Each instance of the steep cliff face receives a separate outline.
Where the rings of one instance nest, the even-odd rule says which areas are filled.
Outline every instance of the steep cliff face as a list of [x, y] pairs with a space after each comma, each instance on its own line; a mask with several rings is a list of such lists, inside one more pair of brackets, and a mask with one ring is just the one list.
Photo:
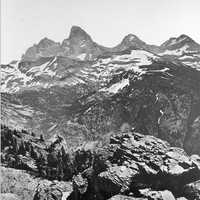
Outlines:
[[60, 43], [55, 42], [52, 40], [47, 38], [43, 38], [38, 44], [34, 44], [32, 47], [28, 48], [24, 55], [23, 54], [21, 60], [24, 61], [35, 61], [41, 58], [50, 57], [55, 56], [62, 55], [62, 53], [63, 49], [61, 48]]
[[[103, 93], [94, 95], [87, 98], [84, 103], [85, 110], [78, 114], [79, 122], [85, 125], [88, 129], [101, 134], [115, 130], [119, 130], [123, 124], [127, 124], [144, 134], [150, 134], [161, 138], [169, 142], [173, 145], [185, 148], [190, 153], [199, 153], [198, 130], [198, 119], [200, 114], [199, 105], [200, 107], [199, 84], [199, 75], [185, 67], [162, 62], [164, 63], [155, 63], [147, 67], [145, 73], [139, 77], [132, 71], [128, 71], [114, 76], [106, 87], [102, 89]], [[116, 92], [110, 89], [117, 85], [122, 85], [122, 80], [127, 80], [127, 84], [126, 84]], [[107, 95], [106, 91], [111, 91], [111, 94]], [[197, 79], [192, 79], [195, 75]], [[195, 137], [197, 142], [193, 141]], [[193, 143], [192, 147], [189, 145]]]

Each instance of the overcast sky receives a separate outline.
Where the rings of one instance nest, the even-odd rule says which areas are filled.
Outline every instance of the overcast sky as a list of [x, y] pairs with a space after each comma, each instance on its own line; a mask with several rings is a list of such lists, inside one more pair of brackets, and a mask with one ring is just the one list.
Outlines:
[[117, 45], [125, 35], [132, 33], [138, 36], [147, 43], [156, 44], [160, 44], [172, 36], [178, 36], [183, 33], [190, 36], [200, 44], [200, 0], [1, 0], [1, 13], [2, 17], [1, 28], [1, 63], [7, 63], [15, 59], [19, 59], [26, 49], [45, 37], [61, 42], [63, 39], [68, 37], [71, 26], [76, 25], [81, 26], [85, 31], [89, 33], [96, 42], [105, 46], [111, 47]]

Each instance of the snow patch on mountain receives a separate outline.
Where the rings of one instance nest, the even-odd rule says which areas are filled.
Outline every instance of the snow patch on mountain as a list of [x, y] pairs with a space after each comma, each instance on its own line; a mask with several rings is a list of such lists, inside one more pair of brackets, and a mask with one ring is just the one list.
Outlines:
[[56, 78], [56, 71], [57, 57], [53, 57], [51, 60], [39, 65], [30, 68], [29, 70], [24, 73], [19, 70], [19, 62], [11, 65], [7, 65], [3, 67], [1, 67], [1, 92], [6, 92], [11, 93], [16, 92], [23, 88], [28, 87], [30, 88], [35, 87], [41, 87], [46, 88], [52, 86], [52, 83], [47, 82], [45, 83], [42, 81], [37, 81], [39, 80], [34, 78], [39, 77], [46, 76], [50, 78]]
[[127, 78], [128, 79], [123, 79], [119, 82], [114, 84], [108, 88], [102, 88], [100, 91], [112, 93], [116, 93], [120, 90], [124, 88], [125, 86], [129, 85], [129, 79]]
[[193, 58], [193, 56], [189, 55], [184, 55], [180, 57], [179, 60], [194, 59]]
[[200, 71], [200, 61], [186, 61], [182, 62], [186, 65], [187, 65], [199, 71]]
[[51, 70], [50, 68], [52, 64], [56, 61], [56, 56], [52, 61], [42, 64], [43, 65], [36, 66], [32, 68], [27, 71], [27, 74], [31, 74], [30, 73], [34, 75], [32, 76], [35, 76], [48, 75], [52, 77], [56, 75], [56, 72]]
[[110, 58], [105, 59], [101, 60], [102, 62], [102, 64], [107, 64], [111, 62], [114, 63], [115, 61], [122, 62], [130, 61], [134, 61], [136, 62], [138, 66], [144, 65], [148, 65], [152, 64], [152, 59], [156, 59], [159, 57], [149, 52], [142, 50], [131, 50], [130, 54], [116, 55], [115, 55]]
[[181, 36], [183, 37], [173, 38], [172, 37], [170, 41], [167, 45], [168, 47], [171, 46], [178, 44], [182, 42], [187, 39], [186, 35], [185, 37]]
[[166, 55], [168, 55], [181, 56], [182, 54], [188, 52], [186, 53], [191, 52], [187, 49], [190, 47], [188, 44], [185, 44], [184, 46], [178, 49], [172, 50], [166, 50], [163, 52], [158, 54], [161, 56]]
[[159, 57], [149, 52], [142, 50], [131, 50], [131, 51], [121, 55], [112, 55], [111, 57], [99, 59], [90, 69], [90, 73], [96, 76], [96, 80], [101, 80], [103, 81], [107, 79], [113, 74], [117, 74], [122, 72], [123, 71], [127, 71], [131, 70], [136, 73], [138, 77], [146, 73], [147, 70], [143, 67], [140, 66], [152, 65], [150, 64], [152, 64], [154, 60], [159, 60]]
[[1, 92], [6, 92], [10, 91], [14, 92], [18, 90], [20, 88], [17, 86], [19, 82], [21, 86], [22, 85], [26, 85], [32, 78], [31, 77], [26, 75], [19, 70], [18, 65], [17, 63], [16, 65], [11, 67], [12, 66], [1, 67]]
[[86, 53], [83, 53], [78, 56], [76, 57], [81, 60], [85, 60], [85, 59], [87, 55]]

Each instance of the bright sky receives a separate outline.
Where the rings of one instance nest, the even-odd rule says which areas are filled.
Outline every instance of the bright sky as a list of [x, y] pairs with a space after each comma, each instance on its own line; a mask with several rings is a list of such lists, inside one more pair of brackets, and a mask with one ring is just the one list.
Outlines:
[[200, 44], [200, 0], [1, 0], [1, 13], [2, 17], [1, 28], [1, 63], [7, 63], [15, 59], [19, 59], [26, 49], [45, 37], [61, 42], [63, 39], [68, 37], [71, 26], [76, 25], [81, 26], [85, 31], [89, 33], [96, 42], [102, 45], [110, 47], [118, 44], [126, 34], [132, 33], [138, 36], [147, 43], [156, 44], [160, 44], [172, 36], [178, 36], [183, 33], [189, 35]]

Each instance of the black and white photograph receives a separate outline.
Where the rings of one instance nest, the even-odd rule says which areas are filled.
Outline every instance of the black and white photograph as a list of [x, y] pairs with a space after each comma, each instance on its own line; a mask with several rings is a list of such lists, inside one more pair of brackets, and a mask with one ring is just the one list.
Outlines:
[[0, 177], [1, 187], [0, 200], [200, 200], [200, 0], [1, 0], [1, 52], [0, 56], [1, 66], [1, 93], [0, 104], [1, 126]]

